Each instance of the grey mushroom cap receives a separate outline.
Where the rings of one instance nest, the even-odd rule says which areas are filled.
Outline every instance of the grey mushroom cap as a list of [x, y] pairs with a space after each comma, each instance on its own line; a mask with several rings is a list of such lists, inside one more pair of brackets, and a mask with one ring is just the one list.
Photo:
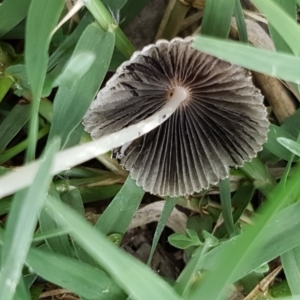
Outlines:
[[181, 87], [187, 90], [187, 97], [167, 121], [145, 135], [113, 150], [113, 155], [144, 190], [154, 194], [174, 196], [192, 194], [208, 188], [212, 184], [216, 184], [222, 179], [228, 177], [230, 167], [237, 167], [256, 156], [267, 138], [268, 126], [267, 114], [260, 91], [253, 85], [251, 75], [247, 70], [223, 61], [192, 48], [193, 38], [181, 39], [177, 38], [170, 41], [161, 40], [154, 44], [146, 47], [132, 56], [131, 60], [122, 64], [100, 92], [84, 118], [85, 129], [95, 139], [143, 120], [161, 109], [171, 97], [174, 88]]

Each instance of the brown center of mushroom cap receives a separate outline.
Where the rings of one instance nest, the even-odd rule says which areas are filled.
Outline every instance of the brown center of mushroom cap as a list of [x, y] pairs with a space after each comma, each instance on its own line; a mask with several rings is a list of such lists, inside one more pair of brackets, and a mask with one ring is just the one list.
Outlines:
[[188, 103], [191, 99], [191, 93], [189, 88], [187, 87], [182, 86], [178, 85], [176, 86], [172, 85], [168, 90], [166, 96], [167, 101], [169, 101], [172, 97], [174, 94], [176, 90], [181, 90], [181, 94], [185, 97], [182, 98], [182, 101], [181, 105], [187, 105]]

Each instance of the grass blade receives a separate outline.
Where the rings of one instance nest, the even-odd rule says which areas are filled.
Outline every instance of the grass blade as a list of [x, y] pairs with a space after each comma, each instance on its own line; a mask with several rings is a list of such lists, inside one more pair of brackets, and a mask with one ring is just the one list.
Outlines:
[[206, 35], [213, 36], [226, 39], [228, 36], [230, 30], [231, 20], [235, 4], [235, 0], [220, 0], [216, 1], [212, 0], [206, 0], [203, 18], [201, 26], [201, 34]]
[[[269, 28], [271, 36], [275, 46], [276, 50], [280, 52], [291, 53], [292, 53], [292, 51], [283, 38], [276, 30], [271, 24], [269, 24]], [[296, 21], [297, 12], [296, 7], [296, 3], [293, 1], [277, 0], [273, 0], [273, 2], [280, 6], [282, 10], [286, 12], [292, 19]]]
[[29, 10], [27, 19], [26, 28], [25, 59], [27, 75], [31, 86], [31, 91], [33, 96], [33, 100], [31, 106], [31, 118], [29, 124], [29, 143], [26, 155], [26, 161], [30, 161], [34, 159], [37, 140], [38, 122], [38, 110], [43, 87], [45, 79], [48, 62], [48, 50], [52, 35], [52, 31], [57, 23], [64, 5], [64, 0], [32, 0]]
[[129, 176], [119, 192], [101, 216], [95, 225], [95, 228], [99, 229], [103, 233], [107, 235], [115, 233], [124, 234], [126, 231], [135, 213], [138, 208], [143, 197], [145, 193], [142, 188], [137, 186], [134, 180]]
[[[60, 235], [55, 237], [51, 237], [47, 239], [46, 238], [46, 243], [49, 248], [51, 251], [63, 254], [68, 256], [72, 256], [72, 250], [69, 243], [69, 239], [67, 235], [67, 234], [63, 235]], [[59, 227], [58, 226], [51, 216], [45, 210], [43, 208], [39, 216], [40, 233], [43, 234], [50, 231], [50, 232], [58, 229]], [[60, 198], [58, 193], [53, 185], [52, 185], [49, 190], [49, 195], [59, 200], [60, 202]]]
[[11, 211], [7, 221], [2, 256], [1, 255], [2, 269], [0, 275], [0, 286], [1, 296], [4, 299], [9, 300], [13, 299], [16, 287], [19, 281], [26, 256], [29, 249], [34, 230], [37, 222], [38, 214], [46, 198], [47, 191], [51, 178], [50, 171], [53, 161], [54, 154], [58, 150], [59, 144], [59, 140], [54, 140], [45, 153], [43, 161], [37, 173], [34, 184], [29, 188], [21, 191], [15, 195], [12, 205]]
[[244, 15], [240, 0], [235, 0], [234, 13], [235, 19], [236, 17], [236, 22], [238, 30], [239, 38], [240, 41], [245, 43], [248, 44], [248, 38], [247, 29], [244, 17]]
[[1, 22], [0, 33], [0, 37], [1, 37], [7, 33], [12, 29], [26, 17], [29, 5], [31, 0], [12, 0], [8, 1], [5, 1], [1, 3], [0, 8], [0, 18]]
[[[253, 0], [253, 2], [260, 11], [265, 14], [269, 22], [286, 43], [296, 56], [300, 56], [300, 45], [299, 40], [300, 32], [300, 28], [295, 19], [292, 18], [272, 0]], [[294, 3], [294, 1], [290, 1]]]
[[[28, 138], [18, 144], [8, 149], [2, 153], [0, 155], [0, 164], [2, 164], [15, 156], [23, 151], [27, 149], [28, 145]], [[47, 125], [42, 128], [39, 130], [37, 138], [39, 139], [43, 137], [49, 133], [50, 127]]]
[[0, 126], [0, 153], [4, 151], [6, 147], [9, 143], [22, 128], [25, 125], [29, 118], [29, 114], [30, 106], [28, 105], [20, 105], [18, 104], [13, 108], [9, 114], [3, 121]]
[[[263, 241], [260, 246], [259, 255], [253, 255], [252, 258], [247, 261], [242, 271], [238, 273], [237, 271], [232, 281], [236, 281], [243, 277], [250, 272], [288, 251], [300, 245], [300, 236], [297, 235], [300, 223], [299, 217], [300, 209], [300, 204], [296, 203], [286, 208], [275, 215], [270, 221], [267, 226], [263, 229], [262, 233]], [[242, 239], [242, 234], [226, 242], [221, 244], [216, 248], [210, 251], [205, 257], [203, 268], [206, 270], [211, 271], [218, 267], [218, 256], [225, 251], [227, 247], [233, 247], [232, 251], [237, 240]], [[293, 235], [293, 239], [289, 238]], [[288, 218], [289, 222], [286, 221]]]
[[293, 296], [298, 295], [300, 294], [300, 284], [299, 286], [300, 278], [300, 246], [299, 246], [281, 255], [281, 259], [283, 266], [284, 272], [286, 277]]
[[277, 138], [277, 141], [292, 153], [300, 157], [300, 144], [297, 142], [290, 139], [279, 137], [281, 138]]
[[177, 202], [177, 198], [172, 198], [168, 197], [165, 201], [165, 203], [159, 220], [155, 231], [153, 240], [148, 260], [147, 265], [150, 265], [155, 250], [166, 223], [172, 212]]
[[259, 72], [271, 76], [280, 78], [291, 82], [300, 83], [300, 58], [289, 55], [256, 48], [251, 46], [244, 45], [238, 42], [224, 41], [208, 37], [198, 36], [194, 43], [194, 47], [199, 50], [234, 64], [239, 65], [245, 68]]
[[[212, 299], [224, 299], [228, 284], [236, 280], [237, 274], [241, 274], [246, 275], [245, 270], [248, 263], [253, 257], [261, 249], [261, 245], [264, 244], [265, 238], [263, 234], [265, 228], [267, 228], [268, 223], [280, 209], [292, 201], [294, 198], [295, 193], [299, 193], [300, 189], [298, 181], [300, 174], [300, 168], [298, 167], [295, 171], [295, 175], [288, 180], [286, 187], [277, 186], [272, 195], [264, 206], [264, 211], [262, 211], [260, 217], [252, 227], [247, 227], [247, 230], [235, 240], [231, 247], [230, 247], [216, 258], [217, 267], [213, 272], [209, 272], [205, 278], [201, 281], [201, 288], [196, 289], [190, 299], [191, 300], [210, 297]], [[214, 280], [217, 273], [218, 281]], [[235, 252], [235, 256], [231, 254]]]
[[87, 26], [93, 22], [93, 17], [88, 13], [86, 13], [82, 18], [77, 26], [71, 34], [66, 37], [66, 38], [59, 46], [51, 55], [49, 59], [48, 70], [49, 71], [53, 71], [57, 66], [61, 71], [62, 67], [59, 65], [64, 65], [66, 61], [70, 58], [79, 39], [86, 28]]
[[[73, 130], [79, 125], [83, 118], [103, 80], [107, 72], [114, 48], [115, 37], [113, 33], [109, 32], [104, 33], [96, 24], [91, 24], [84, 31], [76, 46], [71, 59], [80, 55], [84, 55], [86, 57], [88, 53], [94, 58], [94, 62], [87, 72], [77, 80], [73, 78], [70, 78], [70, 72], [66, 72], [66, 76], [68, 77], [68, 82], [73, 82], [73, 84], [64, 84], [60, 86], [54, 101], [53, 112], [53, 119], [48, 141], [51, 140], [53, 136], [59, 136], [62, 140], [62, 147], [64, 146]], [[71, 110], [73, 114], [69, 114]]]
[[105, 272], [97, 268], [64, 255], [47, 251], [31, 248], [26, 259], [26, 264], [36, 272], [41, 277], [51, 282], [67, 289], [77, 294], [82, 297], [99, 300], [104, 299], [124, 299], [124, 293]]
[[167, 283], [152, 272], [143, 264], [127, 254], [121, 251], [115, 246], [101, 233], [95, 229], [82, 217], [61, 203], [51, 199], [46, 205], [55, 215], [56, 221], [63, 227], [69, 230], [71, 235], [77, 243], [81, 245], [83, 249], [93, 257], [116, 281], [118, 285], [124, 289], [132, 299], [140, 300], [167, 299], [177, 300], [181, 299]]
[[[278, 138], [281, 138], [292, 139], [292, 137], [284, 128], [271, 124], [270, 126], [270, 130], [268, 133], [268, 138], [267, 142], [264, 146], [266, 149], [275, 155], [279, 158], [287, 161], [290, 159], [290, 155], [291, 155], [290, 151], [286, 148], [279, 142]], [[295, 161], [299, 160], [296, 157]]]
[[[232, 206], [235, 208], [233, 214], [233, 219], [235, 225], [239, 219], [250, 202], [252, 198], [255, 189], [253, 185], [240, 185], [232, 198]], [[221, 225], [221, 226], [217, 228], [214, 235], [218, 238], [223, 238], [226, 234], [226, 229], [224, 224]]]
[[235, 235], [235, 229], [233, 219], [231, 202], [230, 185], [230, 181], [227, 177], [226, 179], [220, 181], [219, 185], [220, 189], [220, 196], [222, 209], [222, 213], [226, 230], [227, 230], [228, 236], [231, 237]]

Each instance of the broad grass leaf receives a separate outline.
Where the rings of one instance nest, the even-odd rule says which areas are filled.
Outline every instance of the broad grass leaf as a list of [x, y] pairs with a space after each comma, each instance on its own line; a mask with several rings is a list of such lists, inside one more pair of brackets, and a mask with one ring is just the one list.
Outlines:
[[[300, 31], [300, 27], [297, 23], [295, 17], [293, 18], [277, 4], [272, 0], [253, 0], [253, 2], [260, 11], [266, 15], [268, 21], [281, 37], [285, 41], [287, 45], [293, 52], [296, 56], [300, 56], [300, 46], [299, 41]], [[292, 2], [295, 7], [294, 1], [287, 1]], [[287, 6], [287, 4], [284, 5]]]
[[137, 186], [134, 180], [129, 176], [119, 192], [100, 217], [95, 225], [95, 227], [103, 233], [107, 235], [115, 233], [124, 234], [126, 231], [134, 215], [140, 204], [145, 193], [142, 188]]
[[[110, 32], [105, 33], [95, 24], [91, 24], [85, 29], [76, 46], [71, 59], [84, 55], [87, 53], [95, 58], [94, 62], [82, 77], [70, 78], [68, 79], [67, 83], [74, 81], [73, 85], [61, 85], [56, 94], [53, 107], [53, 120], [49, 136], [49, 140], [56, 135], [61, 137], [62, 141], [62, 148], [65, 145], [71, 133], [80, 123], [87, 110], [89, 107], [107, 72], [114, 48], [114, 34]], [[65, 77], [71, 76], [70, 72], [66, 72], [64, 76]]]
[[[69, 239], [66, 233], [65, 235], [61, 235], [54, 237], [53, 237], [46, 239], [46, 243], [51, 251], [69, 256], [72, 256], [72, 249], [69, 243]], [[41, 234], [51, 231], [59, 229], [59, 227], [50, 215], [43, 208], [39, 216], [39, 220], [40, 230]], [[58, 193], [53, 185], [52, 184], [49, 190], [49, 196], [53, 197], [60, 201], [60, 197]]]
[[29, 118], [30, 105], [25, 105], [17, 104], [10, 112], [0, 125], [0, 153], [4, 151], [7, 146], [15, 136], [22, 128], [27, 122]]
[[[284, 39], [271, 24], [269, 24], [269, 28], [271, 36], [275, 46], [276, 50], [280, 52], [291, 53], [293, 53], [291, 49], [287, 44]], [[272, 1], [275, 3], [295, 21], [296, 21], [297, 13], [296, 4], [294, 1], [274, 0]]]
[[[256, 219], [256, 223], [251, 227], [246, 228], [244, 233], [235, 238], [230, 240], [232, 243], [226, 250], [224, 249], [215, 259], [215, 265], [212, 271], [207, 273], [201, 282], [201, 288], [196, 288], [191, 295], [191, 300], [198, 299], [202, 297], [208, 297], [212, 299], [224, 299], [229, 284], [237, 280], [239, 276], [244, 277], [249, 269], [249, 262], [253, 261], [253, 257], [257, 258], [262, 256], [262, 252], [266, 252], [266, 248], [265, 245], [262, 251], [262, 244], [264, 246], [270, 235], [270, 231], [266, 237], [265, 233], [270, 224], [277, 216], [277, 212], [283, 207], [292, 201], [300, 191], [298, 180], [300, 173], [300, 168], [298, 167], [295, 171], [295, 176], [288, 178], [286, 186], [278, 185], [274, 190], [271, 197], [269, 197], [267, 204], [265, 204], [261, 213], [260, 218]], [[284, 220], [285, 224], [283, 228], [287, 228], [291, 224], [287, 224], [285, 216]], [[218, 281], [215, 281], [216, 273], [218, 277]], [[282, 238], [278, 240], [282, 243]], [[287, 217], [290, 221], [291, 216]], [[279, 229], [276, 224], [275, 228]], [[274, 224], [272, 229], [274, 232]], [[260, 252], [260, 256], [256, 254]], [[283, 247], [287, 245], [282, 245]]]
[[105, 236], [94, 228], [82, 217], [61, 203], [51, 199], [46, 206], [55, 214], [56, 221], [63, 227], [70, 230], [70, 234], [79, 245], [97, 261], [104, 270], [114, 278], [116, 282], [132, 299], [137, 300], [170, 299], [177, 300], [181, 299], [167, 283], [156, 275], [140, 262], [111, 244]]
[[83, 297], [90, 299], [95, 299], [99, 300], [104, 299], [125, 299], [125, 295], [122, 291], [106, 273], [98, 268], [94, 267], [70, 257], [44, 250], [31, 248], [26, 259], [26, 264], [36, 272], [41, 277], [51, 282], [69, 290]]
[[244, 16], [244, 13], [241, 4], [240, 0], [235, 0], [234, 13], [238, 30], [239, 38], [240, 41], [245, 43], [248, 44], [248, 39], [247, 28]]
[[[262, 241], [259, 246], [257, 251], [257, 255], [252, 255], [250, 259], [244, 262], [243, 266], [239, 266], [232, 278], [233, 281], [236, 281], [263, 264], [268, 262], [275, 258], [299, 245], [300, 245], [300, 237], [297, 233], [299, 230], [300, 221], [298, 216], [300, 212], [300, 203], [295, 203], [276, 214], [262, 231], [261, 236]], [[242, 240], [244, 238], [242, 234], [236, 237], [223, 243], [205, 255], [203, 268], [211, 272], [218, 268], [218, 259], [226, 249], [230, 249], [236, 253], [240, 250], [235, 246], [238, 240]], [[234, 260], [232, 256], [226, 258], [232, 260]], [[193, 264], [193, 259], [189, 263]], [[293, 235], [293, 239], [289, 238]], [[249, 240], [248, 243], [253, 242]], [[288, 218], [289, 222], [286, 222]]]
[[31, 106], [31, 116], [29, 124], [29, 141], [26, 153], [26, 161], [32, 161], [35, 157], [36, 146], [37, 142], [38, 122], [38, 112], [40, 100], [46, 76], [47, 67], [49, 58], [48, 54], [48, 50], [52, 36], [52, 32], [59, 18], [64, 6], [64, 0], [32, 0], [30, 5], [26, 23], [25, 55], [25, 63], [28, 79], [30, 83], [30, 89], [33, 96]]
[[300, 284], [299, 286], [300, 278], [300, 246], [298, 246], [293, 249], [281, 255], [281, 260], [286, 278], [291, 291], [294, 296], [298, 295], [299, 297], [300, 293]]
[[165, 202], [160, 218], [156, 227], [150, 252], [147, 264], [150, 265], [153, 255], [158, 243], [164, 228], [177, 202], [177, 198], [175, 198], [167, 197], [165, 201]]
[[211, 0], [206, 0], [202, 23], [201, 26], [201, 34], [206, 35], [227, 39], [230, 30], [231, 20], [233, 13], [235, 5], [235, 0], [221, 0], [217, 1]]
[[219, 185], [220, 189], [220, 195], [222, 210], [222, 214], [224, 221], [225, 227], [227, 231], [229, 237], [231, 237], [236, 234], [235, 233], [234, 223], [233, 219], [232, 210], [231, 198], [230, 187], [230, 182], [228, 178], [225, 179], [220, 181]]
[[218, 39], [201, 36], [198, 36], [195, 40], [193, 47], [199, 50], [234, 64], [239, 65], [245, 68], [259, 72], [271, 76], [280, 78], [291, 82], [300, 83], [300, 58], [290, 55], [282, 53], [278, 53], [245, 45], [237, 42], [225, 41]]
[[79, 39], [87, 27], [89, 25], [93, 22], [93, 18], [90, 13], [86, 13], [81, 19], [79, 23], [71, 34], [68, 35], [65, 39], [51, 55], [49, 59], [48, 69], [46, 70], [51, 71], [51, 74], [55, 75], [59, 73], [63, 68], [64, 65], [68, 60], [71, 56]]
[[48, 62], [48, 49], [51, 39], [53, 30], [60, 16], [64, 4], [64, 0], [32, 0], [30, 5], [26, 27], [25, 59], [27, 73], [33, 95], [39, 97], [41, 93], [45, 78]]
[[7, 0], [0, 4], [0, 18], [1, 22], [0, 33], [0, 37], [1, 37], [7, 33], [12, 29], [26, 17], [29, 5], [31, 0], [11, 0], [7, 1]]
[[[51, 179], [50, 170], [52, 166], [54, 154], [58, 150], [59, 144], [59, 140], [55, 139], [49, 146], [46, 152], [45, 152], [43, 161], [38, 171], [34, 182], [31, 187], [23, 190], [16, 194], [13, 201], [12, 206], [7, 222], [4, 238], [3, 251], [2, 250], [1, 261], [2, 267], [0, 277], [0, 289], [2, 298], [8, 300], [13, 299], [15, 292], [15, 288], [20, 279], [23, 266], [28, 251], [30, 246], [32, 236], [35, 229], [39, 213], [43, 204], [46, 199], [46, 193]], [[10, 285], [6, 283], [10, 281]]]

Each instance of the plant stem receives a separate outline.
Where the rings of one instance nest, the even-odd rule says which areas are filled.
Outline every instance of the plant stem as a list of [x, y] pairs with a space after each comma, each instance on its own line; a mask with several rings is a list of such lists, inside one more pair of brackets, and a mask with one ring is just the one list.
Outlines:
[[34, 160], [35, 158], [36, 147], [38, 138], [37, 139], [38, 131], [38, 112], [39, 108], [40, 100], [39, 96], [35, 95], [32, 100], [31, 105], [31, 109], [29, 123], [29, 135], [27, 145], [27, 149], [25, 157], [26, 164], [27, 163]]
[[165, 39], [170, 40], [175, 37], [178, 33], [181, 27], [187, 13], [191, 6], [183, 4], [180, 0], [170, 0], [159, 28], [156, 36], [155, 40], [161, 39]]

